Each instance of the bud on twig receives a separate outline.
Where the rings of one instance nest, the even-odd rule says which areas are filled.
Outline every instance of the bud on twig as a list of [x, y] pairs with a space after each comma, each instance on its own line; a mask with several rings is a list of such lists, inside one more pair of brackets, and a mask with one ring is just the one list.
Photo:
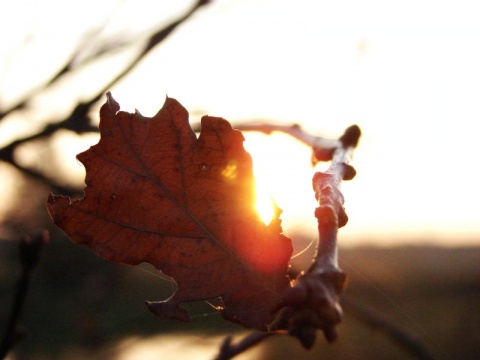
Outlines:
[[281, 309], [271, 329], [275, 330], [286, 329], [290, 335], [297, 337], [305, 348], [311, 348], [315, 341], [317, 328], [322, 330], [327, 341], [334, 341], [337, 335], [335, 326], [341, 321], [342, 311], [338, 301], [338, 296], [343, 290], [346, 279], [346, 275], [338, 268], [337, 249], [337, 237], [338, 229], [346, 224], [348, 219], [343, 206], [344, 199], [340, 189], [341, 180], [350, 180], [356, 175], [353, 167], [349, 165], [352, 150], [357, 145], [360, 134], [359, 126], [352, 126], [346, 130], [344, 134], [339, 140], [341, 145], [333, 153], [331, 166], [324, 172], [317, 172], [313, 178], [313, 188], [319, 205], [314, 212], [318, 222], [319, 242], [316, 255], [312, 264], [308, 271], [299, 275], [284, 295], [283, 301], [277, 310]]

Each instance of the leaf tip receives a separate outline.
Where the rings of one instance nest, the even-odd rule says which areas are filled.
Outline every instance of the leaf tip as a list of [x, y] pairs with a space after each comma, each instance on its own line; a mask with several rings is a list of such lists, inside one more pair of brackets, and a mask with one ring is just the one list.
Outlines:
[[114, 99], [110, 91], [106, 93], [107, 101], [107, 103], [110, 109], [114, 114], [118, 112], [120, 110], [120, 106], [118, 102]]
[[172, 98], [169, 97], [168, 94], [165, 94], [165, 96], [164, 105], [162, 107], [166, 105]]

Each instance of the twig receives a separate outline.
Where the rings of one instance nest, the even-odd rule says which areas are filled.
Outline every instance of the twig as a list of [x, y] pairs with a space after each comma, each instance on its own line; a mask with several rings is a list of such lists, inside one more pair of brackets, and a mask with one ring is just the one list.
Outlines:
[[339, 228], [345, 225], [348, 219], [343, 207], [344, 200], [339, 188], [341, 180], [351, 180], [355, 175], [355, 170], [349, 165], [351, 153], [356, 146], [360, 135], [360, 129], [355, 125], [346, 130], [344, 134], [339, 140], [340, 146], [334, 151], [331, 164], [328, 170], [323, 173], [318, 172], [314, 175], [313, 184], [315, 195], [319, 205], [315, 211], [315, 215], [318, 221], [318, 228], [320, 240], [314, 260], [308, 271], [299, 275], [290, 288], [285, 292], [283, 300], [279, 307], [280, 311], [275, 321], [272, 325], [271, 330], [277, 330], [286, 329], [290, 335], [297, 337], [305, 348], [311, 348], [315, 342], [317, 329], [323, 330], [326, 340], [333, 341], [336, 337], [336, 325], [341, 321], [342, 311], [338, 301], [338, 296], [342, 292], [346, 278], [345, 274], [338, 268], [337, 253], [337, 233]]
[[32, 135], [23, 138], [17, 139], [0, 149], [0, 160], [9, 163], [24, 174], [42, 182], [54, 189], [58, 189], [62, 191], [74, 195], [78, 193], [78, 190], [70, 187], [57, 184], [53, 179], [50, 179], [40, 172], [23, 166], [16, 161], [14, 154], [17, 147], [25, 143], [50, 136], [60, 129], [65, 129], [80, 134], [91, 132], [97, 132], [99, 129], [91, 125], [87, 116], [91, 104], [79, 103], [72, 112], [69, 117], [58, 123], [49, 124], [42, 130]]
[[266, 134], [270, 134], [273, 132], [283, 132], [297, 139], [312, 148], [315, 161], [327, 161], [331, 160], [334, 152], [337, 148], [341, 147], [340, 141], [335, 139], [329, 139], [312, 135], [304, 130], [297, 124], [287, 126], [283, 125], [278, 125], [266, 123], [259, 124], [246, 124], [240, 125], [236, 128], [243, 131], [258, 131]]
[[51, 191], [60, 193], [65, 194], [71, 197], [77, 197], [82, 196], [83, 192], [82, 188], [59, 184], [57, 181], [46, 176], [42, 172], [22, 166], [15, 161], [12, 161], [10, 164], [25, 175], [36, 181], [38, 181], [49, 187]]
[[194, 6], [185, 14], [177, 20], [151, 35], [144, 47], [134, 59], [118, 74], [103, 87], [92, 100], [96, 102], [120, 80], [126, 75], [154, 48], [171, 34], [177, 27], [188, 19], [201, 7], [209, 3], [209, 0], [198, 0]]
[[21, 274], [17, 284], [15, 295], [13, 300], [12, 307], [5, 332], [0, 347], [0, 359], [4, 359], [10, 350], [23, 335], [23, 331], [20, 326], [19, 323], [26, 297], [28, 287], [30, 283], [33, 271], [37, 264], [42, 250], [45, 244], [48, 243], [49, 235], [46, 230], [36, 234], [32, 237], [27, 236], [20, 242], [19, 255], [22, 266]]
[[[319, 206], [315, 211], [315, 215], [318, 221], [318, 227], [320, 239], [314, 264], [311, 266], [316, 268], [316, 271], [325, 272], [338, 271], [337, 245], [337, 235], [338, 229], [346, 225], [348, 218], [343, 207], [344, 199], [340, 191], [340, 184], [342, 180], [352, 180], [356, 174], [355, 169], [349, 164], [351, 160], [351, 155], [358, 142], [361, 133], [359, 127], [355, 125], [348, 128], [340, 139], [341, 146], [336, 149], [334, 153], [331, 165], [325, 172], [316, 172], [313, 178], [313, 187]], [[312, 272], [312, 268], [308, 271]]]
[[[161, 42], [176, 28], [186, 20], [198, 9], [202, 6], [208, 4], [210, 0], [198, 0], [196, 4], [184, 15], [177, 20], [157, 31], [148, 38], [144, 47], [134, 59], [118, 74], [101, 89], [97, 94], [83, 105], [93, 105], [115, 84], [131, 71], [142, 59], [148, 53]], [[47, 83], [27, 95], [15, 105], [7, 109], [0, 112], [0, 121], [5, 117], [15, 111], [26, 108], [31, 98], [36, 94], [45, 90], [62, 78], [66, 74], [71, 72], [100, 56], [117, 49], [121, 46], [127, 45], [127, 43], [123, 42], [114, 46], [108, 48], [104, 47], [81, 62], [75, 62], [82, 50], [81, 48], [77, 49], [66, 64], [55, 73]], [[96, 32], [91, 33], [96, 35]]]
[[265, 339], [274, 333], [268, 333], [254, 332], [246, 336], [237, 343], [232, 345], [232, 336], [227, 336], [224, 340], [220, 348], [220, 352], [213, 360], [228, 360], [254, 346]]
[[[34, 96], [48, 89], [65, 75], [74, 71], [81, 65], [85, 65], [89, 61], [91, 61], [103, 54], [99, 52], [91, 55], [93, 56], [80, 63], [76, 63], [76, 59], [82, 51], [86, 43], [94, 41], [94, 40], [101, 28], [106, 26], [108, 19], [103, 26], [91, 30], [87, 36], [78, 44], [76, 50], [65, 65], [58, 70], [52, 76], [47, 82], [39, 86], [24, 94], [22, 99], [20, 100], [14, 105], [7, 109], [0, 112], [0, 121], [5, 117], [14, 112], [25, 108]], [[113, 47], [109, 50], [113, 51], [117, 47]]]
[[424, 346], [424, 345], [411, 335], [387, 319], [381, 317], [365, 307], [361, 306], [350, 300], [343, 298], [342, 302], [344, 309], [352, 315], [360, 320], [365, 324], [373, 329], [377, 329], [384, 333], [388, 338], [416, 358], [423, 360], [433, 360], [433, 357]]
[[106, 41], [103, 46], [100, 47], [86, 56], [81, 56], [85, 51], [85, 47], [89, 47], [90, 44], [98, 45], [98, 34], [102, 32], [109, 24], [114, 17], [115, 11], [111, 11], [104, 20], [102, 24], [89, 29], [80, 39], [76, 49], [70, 57], [70, 58], [62, 68], [57, 71], [47, 83], [44, 87], [49, 87], [64, 76], [64, 75], [76, 70], [100, 58], [101, 56], [106, 55], [115, 51], [122, 47], [130, 45], [138, 40], [126, 40], [122, 37], [120, 41]]

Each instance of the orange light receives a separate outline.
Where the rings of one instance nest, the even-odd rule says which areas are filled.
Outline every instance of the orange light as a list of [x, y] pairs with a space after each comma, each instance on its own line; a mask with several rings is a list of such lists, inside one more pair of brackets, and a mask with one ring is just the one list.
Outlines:
[[222, 171], [221, 173], [223, 177], [227, 180], [231, 181], [235, 180], [237, 176], [237, 172], [238, 166], [236, 161], [234, 160], [228, 163]]
[[265, 192], [262, 192], [257, 189], [257, 198], [255, 206], [258, 213], [263, 222], [267, 225], [270, 223], [274, 215], [274, 208], [273, 201], [271, 197], [265, 196]]

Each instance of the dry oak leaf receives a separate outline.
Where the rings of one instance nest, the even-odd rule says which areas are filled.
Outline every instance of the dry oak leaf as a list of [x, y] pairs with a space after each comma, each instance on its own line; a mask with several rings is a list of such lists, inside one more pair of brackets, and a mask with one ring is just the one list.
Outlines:
[[255, 209], [255, 186], [250, 155], [244, 149], [242, 132], [233, 129], [227, 120], [216, 117], [204, 116], [201, 121], [201, 133], [198, 138], [189, 125], [187, 110], [177, 101], [168, 97], [160, 111], [152, 118], [142, 116], [138, 111], [134, 114], [121, 111], [118, 103], [107, 93], [107, 101], [100, 110], [100, 142], [77, 156], [86, 168], [85, 195], [83, 199], [73, 201], [65, 196], [50, 195], [47, 206], [54, 223], [65, 231], [74, 243], [89, 245], [96, 254], [110, 261], [135, 265], [146, 261], [174, 279], [178, 287], [175, 293], [165, 301], [147, 303], [151, 311], [161, 318], [188, 321], [190, 316], [180, 303], [222, 297], [224, 306], [220, 313], [227, 319], [248, 327], [265, 330], [274, 317], [273, 312], [289, 282], [286, 274], [292, 251], [291, 240], [283, 235], [278, 217], [268, 226], [263, 223]]

